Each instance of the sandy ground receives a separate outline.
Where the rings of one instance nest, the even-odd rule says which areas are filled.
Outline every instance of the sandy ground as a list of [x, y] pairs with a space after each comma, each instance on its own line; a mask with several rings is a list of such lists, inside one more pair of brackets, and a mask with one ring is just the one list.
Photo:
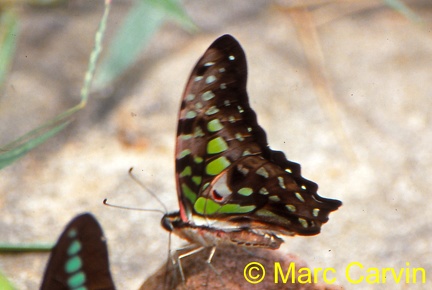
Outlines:
[[[321, 195], [342, 200], [344, 205], [332, 215], [319, 236], [289, 238], [277, 254], [282, 255], [296, 254], [313, 268], [335, 268], [337, 281], [347, 289], [430, 289], [432, 285], [432, 217], [430, 193], [432, 126], [431, 111], [432, 81], [432, 6], [425, 1], [411, 1], [412, 7], [426, 22], [422, 25], [416, 24], [382, 5], [344, 14], [342, 10], [325, 7], [314, 11], [329, 79], [340, 112], [340, 124], [345, 131], [355, 158], [346, 153], [326, 110], [313, 89], [303, 51], [290, 18], [284, 11], [263, 1], [242, 1], [186, 2], [188, 12], [202, 30], [199, 34], [190, 35], [171, 23], [165, 24], [155, 35], [152, 42], [130, 71], [108, 89], [93, 94], [87, 107], [66, 130], [0, 173], [0, 241], [12, 243], [54, 242], [69, 219], [82, 211], [91, 211], [97, 216], [108, 238], [112, 273], [119, 289], [136, 289], [167, 260], [168, 235], [160, 226], [161, 214], [114, 209], [101, 205], [105, 197], [115, 204], [143, 208], [163, 209], [153, 198], [128, 177], [127, 170], [134, 166], [137, 177], [158, 195], [170, 211], [178, 208], [175, 190], [173, 153], [177, 111], [185, 82], [195, 62], [213, 40], [221, 34], [230, 33], [240, 41], [247, 54], [249, 69], [248, 89], [252, 108], [257, 112], [259, 123], [266, 130], [271, 147], [285, 152], [289, 159], [301, 163], [303, 175], [319, 184]], [[16, 58], [0, 97], [0, 142], [5, 144], [78, 102], [80, 88], [103, 7], [101, 1], [77, 1], [67, 7], [44, 9], [23, 8]], [[20, 289], [36, 289], [39, 285], [48, 254], [0, 254], [0, 269]], [[426, 285], [403, 273], [402, 282], [397, 283], [388, 273], [385, 284], [381, 276], [378, 284], [351, 284], [345, 270], [354, 262], [361, 263], [364, 268], [354, 267], [349, 274], [356, 279], [370, 271], [392, 268], [398, 273], [400, 269], [425, 268]], [[129, 6], [128, 0], [113, 5], [107, 38], [113, 35]], [[174, 238], [173, 249], [183, 243]]]

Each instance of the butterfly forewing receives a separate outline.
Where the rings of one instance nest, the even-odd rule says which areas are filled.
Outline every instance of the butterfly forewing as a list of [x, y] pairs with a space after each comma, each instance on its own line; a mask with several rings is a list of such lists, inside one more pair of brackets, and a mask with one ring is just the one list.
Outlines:
[[52, 251], [49, 261], [46, 268], [41, 288], [41, 290], [83, 289], [94, 290], [110, 290], [115, 288], [109, 268], [108, 252], [106, 242], [101, 227], [93, 216], [87, 213], [76, 217], [69, 223], [60, 237]]
[[317, 185], [301, 176], [299, 165], [286, 159], [283, 153], [269, 149], [264, 130], [258, 125], [256, 115], [250, 107], [246, 90], [247, 70], [245, 55], [240, 45], [232, 36], [224, 35], [215, 41], [204, 54], [193, 69], [182, 98], [177, 136], [176, 161], [177, 186], [180, 204], [180, 216], [183, 221], [196, 225], [202, 217], [209, 226], [234, 229], [249, 229], [286, 234], [295, 234], [310, 235], [319, 233], [321, 224], [328, 220], [328, 214], [340, 206], [340, 201], [322, 198], [317, 193]]

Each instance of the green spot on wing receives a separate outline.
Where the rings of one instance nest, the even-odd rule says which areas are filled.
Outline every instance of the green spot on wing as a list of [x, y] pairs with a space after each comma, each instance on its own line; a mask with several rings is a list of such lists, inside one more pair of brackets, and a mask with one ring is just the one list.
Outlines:
[[186, 100], [189, 101], [191, 101], [195, 99], [195, 95], [193, 94], [189, 94], [186, 96]]
[[287, 205], [286, 204], [286, 208], [291, 212], [295, 212], [296, 211], [296, 207], [293, 205], [289, 205], [291, 204]]
[[273, 195], [269, 197], [270, 200], [274, 202], [279, 202], [280, 200], [280, 199], [277, 195]]
[[236, 139], [241, 142], [244, 141], [244, 137], [239, 133], [236, 133], [235, 136]]
[[67, 250], [67, 254], [70, 256], [76, 255], [81, 249], [82, 247], [81, 243], [77, 240], [73, 240], [71, 244], [70, 245]]
[[197, 157], [199, 156], [195, 157], [194, 158], [194, 162], [198, 164], [202, 163], [203, 162], [203, 158], [201, 157]]
[[303, 227], [306, 228], [308, 227], [308, 224], [306, 220], [302, 218], [298, 218], [298, 220]]
[[279, 185], [282, 189], [286, 189], [284, 181], [284, 178], [280, 176], [278, 178]]
[[300, 202], [305, 202], [303, 198], [300, 193], [296, 192], [295, 193], [295, 194], [298, 200], [302, 201]]
[[210, 184], [210, 182], [206, 182], [202, 187], [201, 191], [204, 191]]
[[240, 188], [242, 189], [238, 190], [238, 193], [244, 196], [249, 196], [253, 193], [253, 189], [252, 188], [244, 187], [246, 188]]
[[215, 94], [211, 91], [207, 91], [203, 93], [201, 97], [203, 99], [201, 100], [208, 101], [215, 97]]
[[216, 77], [212, 75], [211, 75], [207, 77], [206, 80], [206, 84], [210, 84], [214, 82], [215, 80], [216, 82]]
[[215, 106], [213, 106], [209, 108], [205, 113], [205, 115], [209, 115], [208, 116], [215, 114], [219, 112], [219, 109]]
[[210, 154], [215, 154], [223, 152], [227, 150], [228, 148], [228, 146], [225, 140], [221, 137], [216, 137], [208, 142], [207, 147], [207, 153]]
[[191, 203], [195, 203], [197, 197], [196, 193], [191, 190], [186, 184], [183, 183], [181, 184], [182, 192]]
[[233, 214], [248, 213], [252, 211], [257, 207], [253, 205], [243, 206], [241, 206], [237, 204], [226, 204], [222, 206], [218, 212], [219, 213], [228, 213]]
[[209, 175], [217, 175], [223, 171], [225, 169], [231, 164], [229, 160], [226, 157], [222, 156], [214, 160], [207, 164], [206, 169], [206, 173]]
[[220, 205], [213, 201], [209, 199], [203, 198], [205, 197], [201, 197], [195, 202], [194, 207], [195, 211], [199, 214], [204, 215], [211, 215], [218, 211], [221, 207]]
[[197, 137], [201, 137], [205, 136], [205, 135], [202, 130], [200, 126], [196, 126], [194, 130], [194, 135], [192, 136]]
[[85, 272], [80, 271], [71, 276], [67, 281], [67, 283], [70, 289], [73, 289], [78, 287], [84, 285], [86, 281], [86, 277], [84, 273]]
[[256, 173], [259, 175], [265, 177], [263, 178], [267, 178], [269, 177], [269, 173], [267, 171], [264, 167], [261, 167], [257, 169]]
[[219, 119], [214, 119], [209, 122], [208, 121], [207, 127], [208, 131], [212, 132], [216, 132], [222, 129], [223, 129], [224, 126], [220, 123]]
[[66, 264], [65, 265], [65, 272], [68, 273], [73, 273], [77, 271], [82, 268], [82, 261], [80, 257], [76, 255], [67, 260]]
[[177, 157], [177, 159], [181, 159], [190, 154], [191, 154], [191, 151], [189, 149], [185, 149], [179, 153]]
[[197, 115], [198, 114], [194, 111], [188, 111], [185, 116], [187, 119], [192, 119], [196, 117]]
[[202, 103], [198, 102], [195, 104], [195, 108], [198, 110], [202, 109], [203, 107]]
[[260, 194], [264, 195], [268, 195], [269, 194], [268, 190], [264, 187], [262, 187], [259, 191]]
[[192, 173], [191, 167], [190, 166], [186, 166], [184, 170], [181, 172], [179, 176], [181, 177], [190, 176]]
[[202, 177], [200, 176], [194, 176], [193, 175], [192, 180], [196, 185], [200, 185], [202, 180]]
[[68, 237], [71, 238], [75, 238], [77, 235], [77, 231], [75, 229], [71, 229], [68, 233]]
[[192, 135], [190, 134], [183, 134], [179, 136], [181, 140], [188, 140], [192, 138]]

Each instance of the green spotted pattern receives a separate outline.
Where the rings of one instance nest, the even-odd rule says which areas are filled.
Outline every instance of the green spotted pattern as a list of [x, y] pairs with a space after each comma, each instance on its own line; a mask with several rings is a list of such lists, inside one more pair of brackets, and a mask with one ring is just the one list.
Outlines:
[[217, 132], [223, 129], [224, 127], [219, 120], [220, 119], [213, 119], [215, 120], [211, 120], [207, 125], [207, 129], [211, 132]]
[[242, 189], [238, 190], [238, 193], [244, 196], [249, 196], [253, 193], [253, 189], [252, 188], [244, 187], [246, 188], [240, 188]]
[[69, 289], [77, 290], [86, 289], [85, 285], [86, 281], [86, 275], [82, 270], [83, 262], [79, 254], [82, 248], [81, 242], [77, 238], [76, 240], [77, 232], [72, 228], [68, 233], [69, 238], [73, 239], [66, 251], [68, 258], [64, 266], [65, 272], [70, 275], [67, 282]]
[[207, 147], [207, 153], [210, 154], [215, 154], [223, 152], [227, 150], [228, 149], [228, 145], [222, 137], [216, 137], [208, 142]]
[[[300, 166], [288, 160], [282, 152], [270, 150], [264, 130], [258, 125], [256, 115], [250, 106], [246, 90], [247, 67], [243, 51], [237, 42], [230, 36], [223, 36], [213, 44], [198, 62], [191, 74], [182, 99], [177, 133], [176, 156], [176, 169], [181, 221], [186, 223], [181, 226], [187, 229], [187, 225], [194, 225], [194, 217], [205, 216], [221, 220], [232, 229], [254, 231], [248, 228], [257, 224], [270, 232], [286, 234], [314, 235], [319, 232], [321, 224], [326, 222], [328, 214], [340, 207], [340, 202], [320, 197], [316, 191], [316, 184], [303, 178], [300, 173]], [[198, 226], [205, 232], [205, 226]]]
[[182, 190], [182, 191], [188, 200], [192, 203], [194, 203], [195, 202], [197, 198], [197, 194], [190, 189], [187, 185], [183, 183], [181, 186]]
[[254, 210], [257, 207], [254, 205], [241, 206], [237, 204], [227, 204], [221, 205], [217, 203], [210, 199], [208, 199], [201, 197], [195, 202], [194, 207], [195, 211], [200, 214], [210, 216], [216, 214], [221, 214], [225, 213], [234, 214], [239, 214], [248, 213]]
[[215, 176], [219, 174], [228, 167], [231, 163], [225, 156], [222, 156], [208, 163], [206, 167], [206, 174]]
[[203, 93], [201, 97], [203, 101], [208, 101], [214, 98], [215, 96], [215, 94], [211, 91], [207, 91]]

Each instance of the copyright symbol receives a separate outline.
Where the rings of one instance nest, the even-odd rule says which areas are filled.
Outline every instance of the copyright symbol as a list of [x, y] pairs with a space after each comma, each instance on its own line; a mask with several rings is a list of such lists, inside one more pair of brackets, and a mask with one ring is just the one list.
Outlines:
[[257, 284], [261, 282], [264, 279], [265, 275], [265, 269], [263, 265], [257, 262], [252, 262], [248, 264], [247, 264], [244, 269], [244, 277], [246, 281], [252, 284]]

